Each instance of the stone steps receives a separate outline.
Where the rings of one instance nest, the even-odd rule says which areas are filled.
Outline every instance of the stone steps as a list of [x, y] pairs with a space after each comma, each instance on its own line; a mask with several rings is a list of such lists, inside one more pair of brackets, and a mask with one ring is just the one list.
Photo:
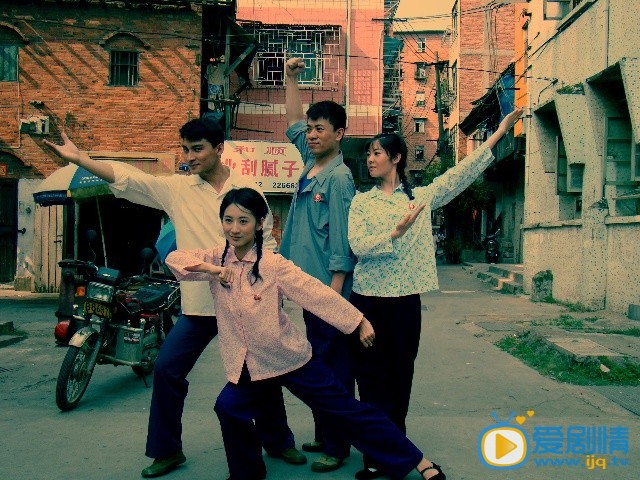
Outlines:
[[519, 294], [523, 292], [523, 269], [521, 265], [490, 264], [469, 264], [477, 272], [477, 276], [485, 282], [496, 287], [494, 289], [504, 293], [515, 294]]

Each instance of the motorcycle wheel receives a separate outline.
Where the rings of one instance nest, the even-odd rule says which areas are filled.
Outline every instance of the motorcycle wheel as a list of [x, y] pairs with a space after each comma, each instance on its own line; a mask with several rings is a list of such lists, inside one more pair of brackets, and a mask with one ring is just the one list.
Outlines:
[[95, 337], [92, 337], [80, 347], [69, 346], [65, 357], [61, 366], [56, 386], [56, 403], [60, 410], [65, 411], [71, 410], [77, 406], [85, 391], [91, 378], [95, 365], [95, 361], [91, 362], [92, 353], [94, 349], [99, 347]]

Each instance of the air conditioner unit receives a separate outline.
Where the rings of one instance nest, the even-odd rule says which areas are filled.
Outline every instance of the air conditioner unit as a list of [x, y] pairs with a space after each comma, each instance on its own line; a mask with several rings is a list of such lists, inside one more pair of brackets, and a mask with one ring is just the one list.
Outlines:
[[38, 135], [48, 135], [49, 133], [50, 120], [49, 116], [34, 115], [24, 119], [20, 119], [20, 132], [24, 133], [28, 133]]

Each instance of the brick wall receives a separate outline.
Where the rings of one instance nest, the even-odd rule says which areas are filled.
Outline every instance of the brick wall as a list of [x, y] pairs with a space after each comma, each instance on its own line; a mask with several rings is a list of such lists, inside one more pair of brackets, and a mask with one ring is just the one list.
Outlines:
[[[79, 148], [87, 150], [179, 153], [178, 129], [186, 121], [199, 115], [200, 77], [196, 58], [200, 50], [201, 17], [194, 11], [156, 11], [88, 6], [65, 3], [64, 9], [59, 5], [46, 3], [35, 6], [24, 2], [4, 1], [0, 6], [3, 21], [23, 34], [27, 42], [20, 45], [19, 60], [19, 82], [0, 82], [0, 151], [9, 152], [32, 166], [22, 177], [46, 177], [63, 163], [43, 145], [40, 137], [18, 132], [18, 119], [34, 115], [48, 115], [51, 121], [50, 140], [58, 140], [60, 130], [65, 130]], [[140, 47], [140, 83], [134, 87], [109, 87], [109, 39], [114, 33], [135, 32], [136, 38], [113, 37], [112, 42], [138, 43]]]
[[[373, 22], [372, 18], [383, 18], [383, 0], [357, 0], [352, 3], [351, 20], [351, 31], [348, 30], [347, 0], [284, 0], [272, 1], [238, 0], [237, 19], [261, 22], [267, 25], [299, 25], [340, 26], [339, 79], [337, 87], [302, 87], [302, 99], [305, 110], [309, 104], [324, 100], [331, 100], [346, 106], [348, 114], [347, 136], [373, 136], [381, 130], [381, 107], [382, 77], [381, 66], [382, 22]], [[248, 130], [233, 130], [232, 134], [235, 139], [257, 139], [281, 141], [285, 140], [286, 122], [284, 118], [284, 107], [285, 97], [284, 86], [250, 88], [241, 93], [237, 119], [237, 126]], [[347, 37], [350, 42], [349, 60], [347, 60]], [[257, 103], [270, 105], [266, 109]]]
[[[486, 0], [459, 0], [462, 13], [459, 18], [459, 56], [450, 59], [450, 65], [457, 64], [458, 70], [458, 109], [452, 116], [462, 122], [473, 108], [472, 102], [483, 96], [499, 75], [514, 59], [514, 31], [515, 5], [509, 5], [496, 9], [486, 9]], [[458, 159], [463, 158], [467, 153], [467, 138], [460, 132], [458, 140]]]

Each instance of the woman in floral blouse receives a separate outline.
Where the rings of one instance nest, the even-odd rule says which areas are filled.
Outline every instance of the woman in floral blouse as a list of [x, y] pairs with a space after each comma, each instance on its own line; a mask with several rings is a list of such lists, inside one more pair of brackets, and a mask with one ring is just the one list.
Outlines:
[[[411, 189], [405, 176], [408, 149], [402, 138], [394, 133], [377, 135], [368, 143], [367, 162], [370, 175], [379, 180], [379, 184], [369, 191], [355, 196], [350, 207], [348, 230], [349, 243], [358, 260], [354, 272], [353, 290], [350, 300], [371, 322], [376, 332], [376, 341], [373, 347], [365, 349], [354, 343], [354, 371], [361, 400], [372, 404], [383, 410], [401, 431], [406, 432], [405, 421], [408, 409], [414, 369], [414, 362], [418, 351], [421, 327], [421, 310], [420, 293], [438, 289], [431, 219], [431, 211], [448, 203], [472, 183], [492, 162], [493, 156], [490, 150], [513, 125], [523, 111], [518, 108], [505, 117], [494, 134], [479, 148], [428, 186]], [[374, 460], [364, 455], [365, 468], [356, 474], [356, 479], [365, 480], [381, 477], [385, 473]]]
[[345, 333], [357, 332], [363, 348], [373, 346], [375, 334], [368, 320], [339, 294], [279, 255], [262, 249], [262, 224], [268, 212], [266, 201], [253, 189], [243, 188], [228, 192], [221, 205], [220, 216], [227, 241], [224, 249], [196, 250], [176, 250], [165, 261], [180, 280], [208, 281], [216, 303], [221, 356], [228, 382], [218, 397], [215, 407], [220, 422], [231, 480], [258, 480], [266, 477], [266, 468], [262, 458], [262, 451], [253, 421], [260, 411], [265, 390], [278, 386], [284, 386], [313, 409], [324, 412], [332, 421], [329, 428], [345, 432], [355, 447], [378, 462], [387, 474], [395, 479], [403, 478], [415, 467], [425, 479], [446, 480], [441, 468], [424, 458], [419, 449], [378, 409], [355, 399], [322, 362], [312, 357], [311, 347], [305, 336], [290, 320], [282, 308], [283, 295]]

